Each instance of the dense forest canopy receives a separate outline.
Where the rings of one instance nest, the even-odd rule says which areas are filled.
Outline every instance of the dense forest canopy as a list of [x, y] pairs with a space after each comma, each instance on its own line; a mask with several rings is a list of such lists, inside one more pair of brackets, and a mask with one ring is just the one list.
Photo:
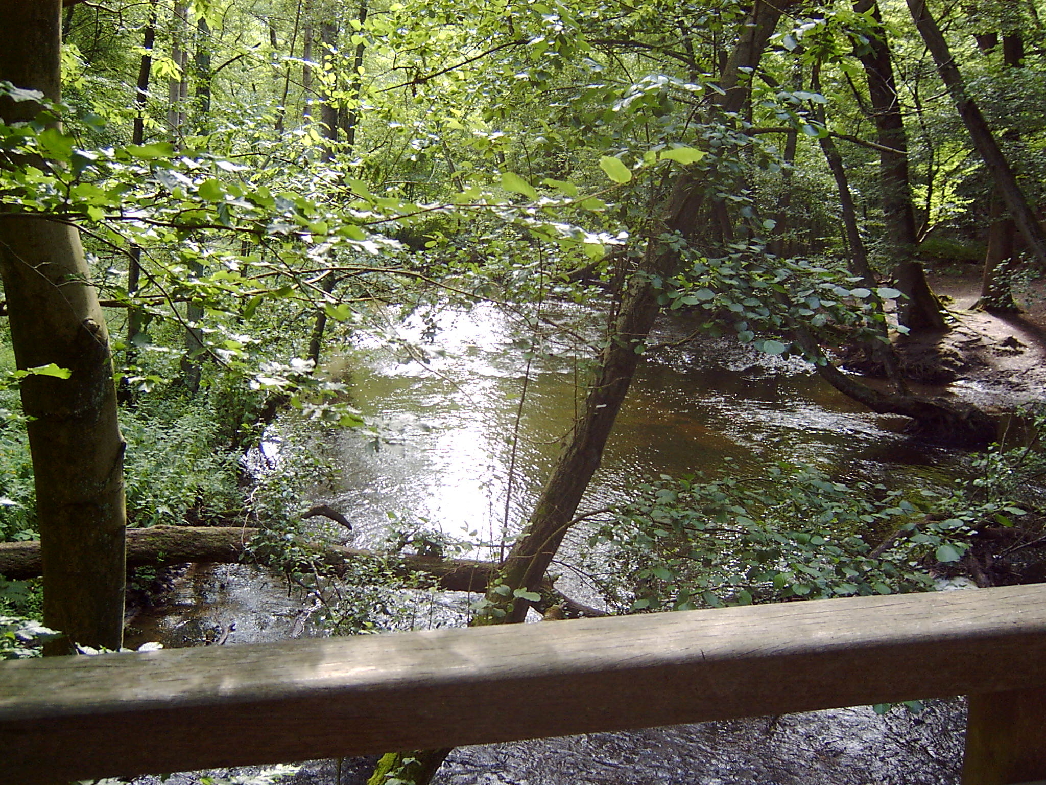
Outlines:
[[[1039, 274], [1046, 259], [1039, 207], [1046, 164], [1042, 11], [1035, 0], [949, 4], [908, 0], [778, 1], [447, 0], [166, 0], [23, 4], [0, 0], [10, 45], [0, 57], [0, 263], [6, 296], [0, 350], [0, 539], [42, 541], [45, 621], [85, 645], [120, 647], [124, 526], [231, 521], [242, 515], [282, 533], [301, 513], [300, 479], [287, 478], [264, 493], [245, 493], [239, 458], [280, 411], [326, 427], [367, 427], [340, 377], [323, 371], [332, 345], [366, 333], [414, 352], [389, 325], [430, 308], [493, 302], [546, 329], [545, 302], [574, 301], [601, 313], [605, 327], [589, 347], [587, 398], [544, 491], [477, 608], [476, 623], [517, 621], [542, 602], [548, 566], [577, 511], [657, 317], [666, 310], [695, 313], [704, 334], [727, 334], [768, 354], [805, 358], [825, 381], [875, 411], [893, 413], [980, 446], [994, 439], [995, 422], [977, 408], [913, 391], [896, 348], [898, 338], [949, 326], [923, 272], [927, 264], [983, 264], [983, 309], [1014, 311], [1014, 286]], [[860, 497], [804, 469], [775, 484], [790, 489], [786, 505], [769, 490], [669, 478], [637, 490], [636, 502], [599, 530], [621, 559], [660, 588], [623, 598], [631, 610], [925, 588], [915, 552], [957, 563], [985, 515], [1006, 526], [1021, 511], [995, 486], [915, 525], [926, 509], [898, 496]], [[890, 562], [896, 539], [871, 550], [853, 527], [837, 545], [820, 529], [782, 546], [783, 509], [812, 520], [902, 526], [912, 537]], [[726, 584], [737, 563], [694, 566], [662, 558], [651, 542], [672, 536], [680, 549], [733, 547], [746, 567], [746, 585]], [[839, 369], [840, 347], [860, 355], [886, 382], [873, 386]], [[690, 527], [695, 509], [719, 523], [742, 516], [744, 535]], [[25, 584], [3, 583], [5, 603], [33, 605]]]

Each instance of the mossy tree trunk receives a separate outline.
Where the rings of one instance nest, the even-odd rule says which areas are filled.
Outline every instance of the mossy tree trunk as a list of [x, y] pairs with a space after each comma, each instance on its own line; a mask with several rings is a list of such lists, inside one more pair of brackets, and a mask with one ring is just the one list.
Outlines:
[[[26, 216], [0, 211], [0, 270], [8, 303], [12, 341], [18, 367], [24, 370], [53, 363], [72, 372], [68, 379], [32, 375], [23, 381], [21, 392], [24, 411], [31, 419], [28, 430], [33, 462], [43, 566], [45, 624], [66, 634], [49, 648], [50, 653], [71, 653], [74, 643], [118, 649], [122, 642], [124, 598], [124, 536], [123, 441], [119, 431], [108, 336], [76, 228], [38, 216]], [[0, 11], [7, 33], [0, 55], [0, 78], [21, 87], [36, 89], [52, 100], [58, 100], [61, 0], [0, 0]], [[37, 105], [2, 102], [0, 115], [7, 123], [23, 121], [37, 113]]]

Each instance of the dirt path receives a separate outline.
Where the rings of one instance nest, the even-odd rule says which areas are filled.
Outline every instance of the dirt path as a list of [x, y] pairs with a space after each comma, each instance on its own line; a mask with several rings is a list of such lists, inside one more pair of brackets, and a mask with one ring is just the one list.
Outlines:
[[944, 296], [953, 321], [953, 328], [946, 333], [922, 336], [903, 342], [909, 363], [915, 367], [923, 364], [928, 374], [947, 384], [947, 393], [986, 409], [1011, 409], [1022, 404], [1046, 400], [1046, 289], [1040, 284], [1020, 292], [1018, 299], [1025, 312], [1014, 316], [999, 316], [971, 309], [979, 296], [980, 281], [971, 277], [933, 276], [931, 283], [938, 294]]

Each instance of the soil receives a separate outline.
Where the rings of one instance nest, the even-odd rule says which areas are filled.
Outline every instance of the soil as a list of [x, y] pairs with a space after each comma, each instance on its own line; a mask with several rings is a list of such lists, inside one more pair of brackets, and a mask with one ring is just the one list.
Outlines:
[[991, 412], [1011, 411], [1022, 405], [1046, 400], [1046, 284], [1038, 281], [1023, 285], [1014, 293], [1021, 310], [1018, 314], [992, 314], [975, 309], [980, 291], [979, 271], [974, 269], [950, 274], [935, 273], [930, 276], [931, 285], [947, 307], [952, 327], [947, 332], [925, 334], [899, 339], [898, 345], [906, 371], [916, 380], [937, 387], [947, 384], [945, 393]]

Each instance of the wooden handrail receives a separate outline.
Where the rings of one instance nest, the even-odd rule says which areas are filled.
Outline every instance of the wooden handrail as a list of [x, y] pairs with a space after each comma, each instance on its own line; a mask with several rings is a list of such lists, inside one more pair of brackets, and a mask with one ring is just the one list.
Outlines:
[[25, 784], [482, 743], [743, 717], [823, 708], [1031, 688], [1046, 686], [1046, 585], [926, 594], [868, 597], [476, 629], [461, 629], [126, 654], [19, 661], [0, 664], [0, 783]]

